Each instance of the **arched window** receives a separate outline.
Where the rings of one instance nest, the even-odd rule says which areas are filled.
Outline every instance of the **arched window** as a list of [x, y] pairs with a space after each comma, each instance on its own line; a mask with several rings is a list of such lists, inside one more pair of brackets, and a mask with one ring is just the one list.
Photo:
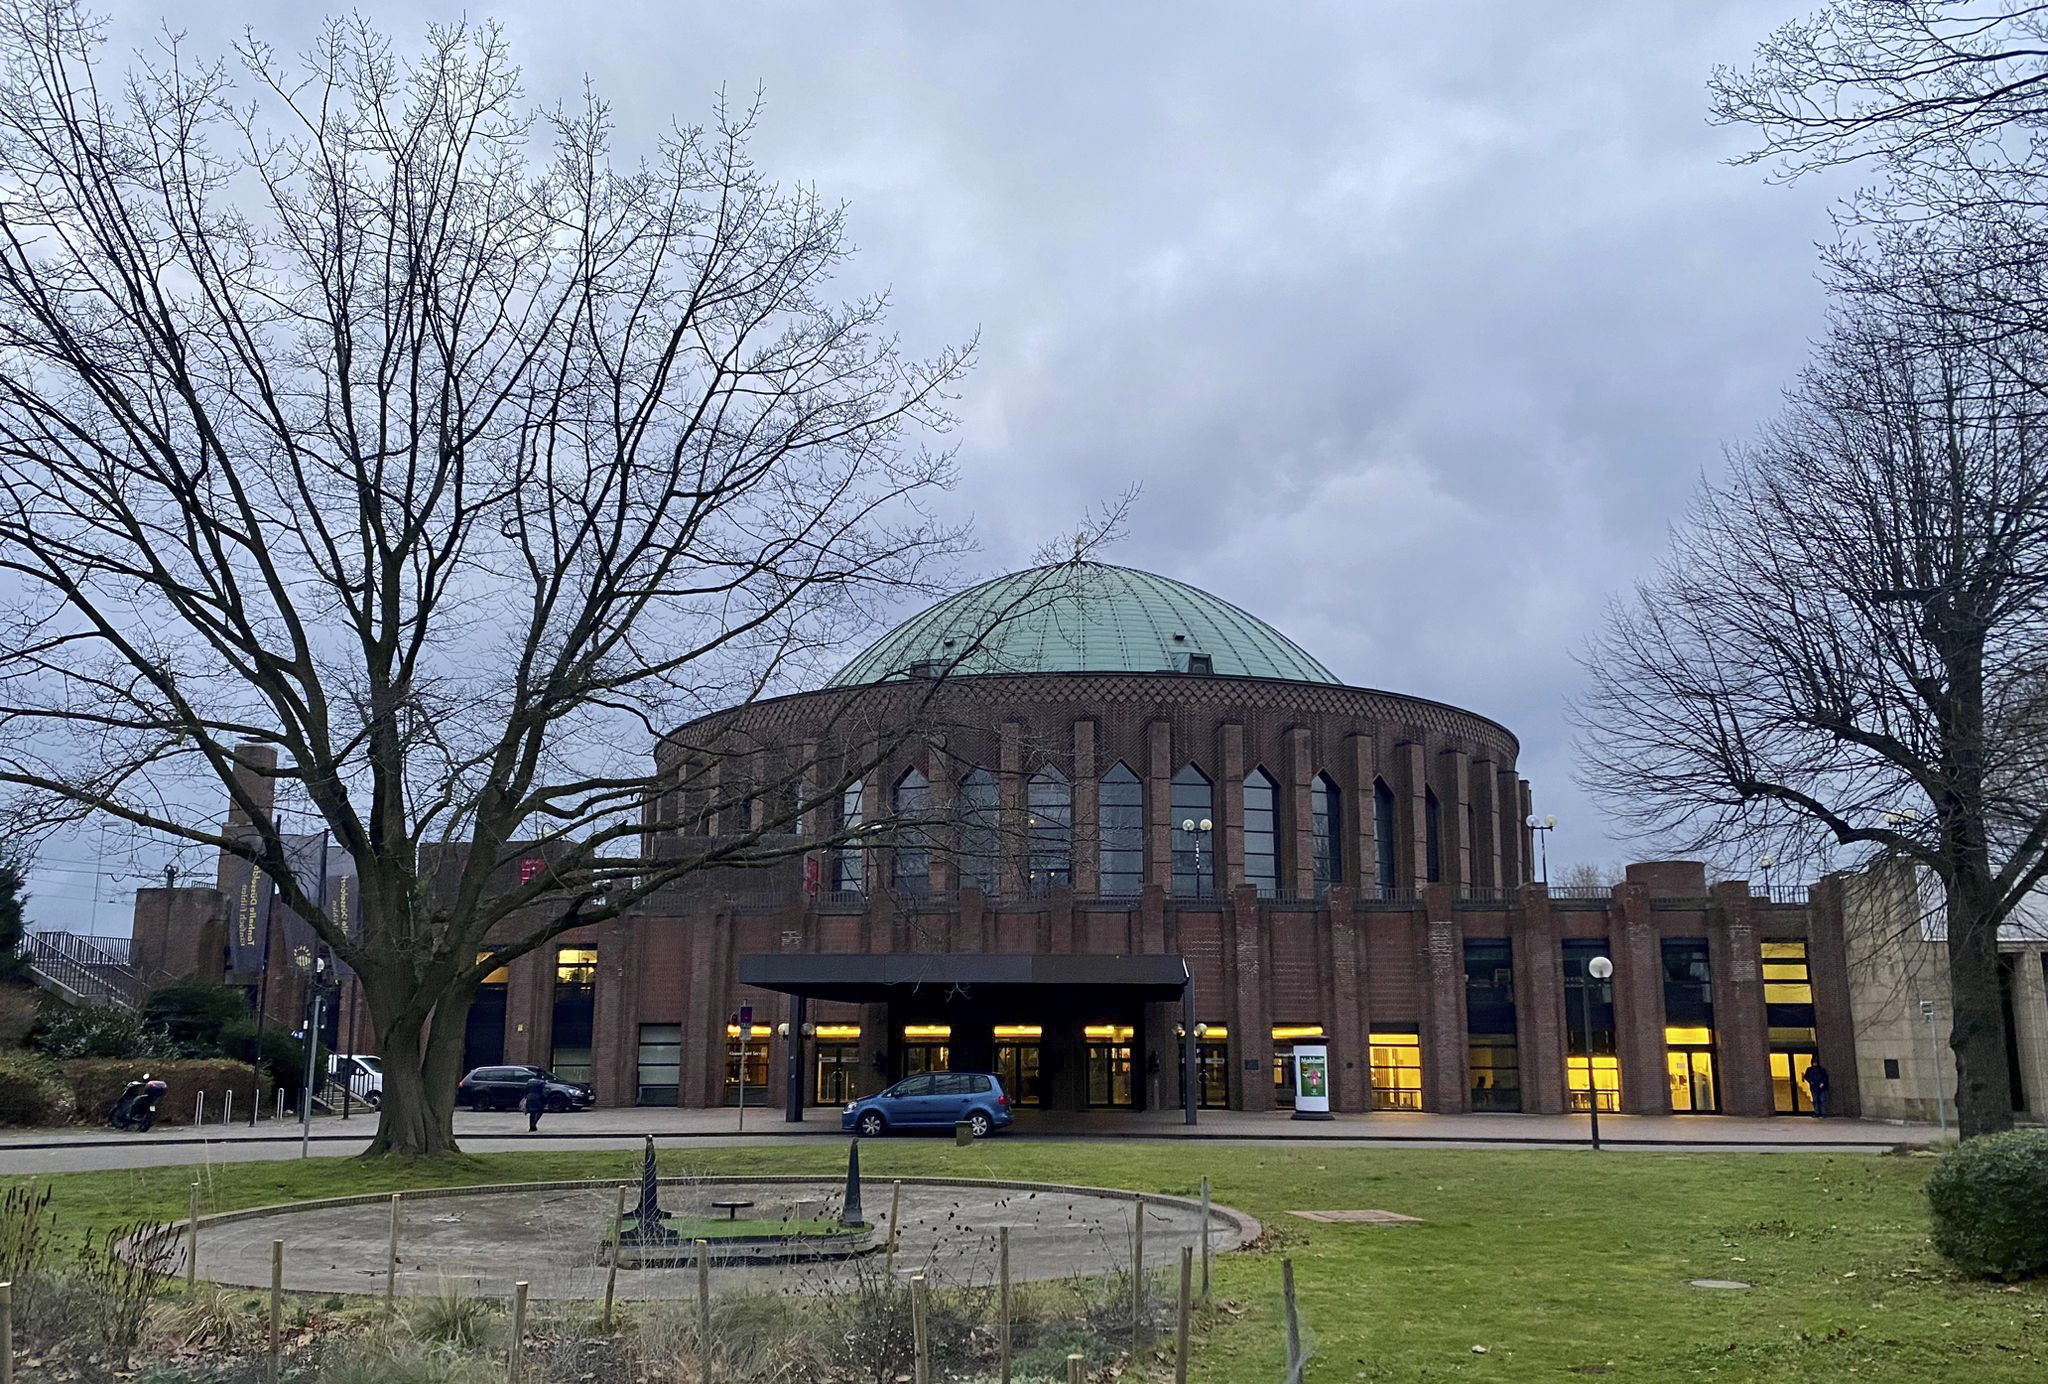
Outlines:
[[1172, 833], [1173, 844], [1172, 891], [1178, 897], [1207, 897], [1213, 893], [1214, 861], [1213, 834], [1214, 803], [1212, 781], [1197, 767], [1190, 763], [1175, 775], [1171, 789]]
[[1441, 859], [1440, 808], [1438, 800], [1433, 790], [1425, 789], [1425, 861], [1427, 882], [1436, 883], [1441, 881]]
[[1256, 888], [1261, 897], [1273, 897], [1278, 891], [1277, 833], [1276, 828], [1276, 782], [1261, 769], [1253, 769], [1243, 782], [1244, 834], [1244, 881]]
[[1029, 881], [1036, 890], [1071, 883], [1071, 861], [1072, 790], [1069, 780], [1055, 767], [1048, 765], [1029, 781], [1027, 806], [1029, 841], [1027, 867]]
[[1383, 780], [1375, 779], [1374, 790], [1375, 822], [1375, 844], [1377, 883], [1384, 896], [1397, 885], [1395, 839], [1395, 797]]
[[1105, 774], [1099, 782], [1099, 891], [1106, 896], [1138, 894], [1143, 883], [1143, 787], [1139, 778], [1120, 761]]
[[1311, 782], [1311, 812], [1313, 879], [1318, 893], [1343, 882], [1341, 790], [1327, 774], [1319, 773]]
[[895, 784], [892, 808], [895, 825], [892, 883], [894, 887], [908, 893], [920, 895], [928, 891], [930, 864], [930, 789], [928, 780], [914, 768], [905, 773]]
[[831, 888], [838, 892], [861, 892], [864, 887], [863, 852], [858, 842], [858, 833], [863, 824], [863, 783], [857, 780], [845, 788], [841, 794], [835, 816], [835, 834], [844, 842], [834, 851]]
[[996, 778], [987, 770], [978, 766], [964, 775], [959, 784], [959, 874], [961, 886], [977, 888], [988, 894], [995, 891], [999, 877], [999, 798]]

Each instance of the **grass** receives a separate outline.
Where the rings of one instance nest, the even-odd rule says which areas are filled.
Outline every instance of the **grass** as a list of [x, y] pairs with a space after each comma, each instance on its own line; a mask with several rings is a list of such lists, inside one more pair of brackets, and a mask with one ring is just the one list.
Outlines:
[[[1257, 1215], [1271, 1232], [1263, 1252], [1218, 1258], [1216, 1292], [1243, 1314], [1233, 1326], [1210, 1330], [1192, 1363], [1203, 1381], [1273, 1381], [1283, 1372], [1279, 1257], [1294, 1259], [1303, 1320], [1316, 1353], [1308, 1379], [1523, 1381], [1606, 1374], [1631, 1381], [2037, 1381], [2048, 1376], [2048, 1283], [1983, 1284], [1953, 1276], [1928, 1246], [1922, 1187], [1931, 1159], [1877, 1155], [1590, 1153], [1582, 1151], [1458, 1151], [996, 1141], [961, 1147], [937, 1139], [872, 1142], [862, 1150], [871, 1206], [891, 1176], [930, 1174], [1060, 1180], [1189, 1195], [1208, 1172], [1217, 1200]], [[328, 1161], [220, 1166], [203, 1173], [208, 1209], [470, 1182], [637, 1175], [637, 1151], [514, 1154], [423, 1164]], [[64, 1174], [48, 1179], [65, 1220], [103, 1225], [182, 1216], [195, 1169]], [[804, 1172], [840, 1176], [843, 1150], [814, 1146], [664, 1151], [664, 1174]], [[1313, 1224], [1285, 1214], [1294, 1209], [1370, 1209], [1422, 1217], [1419, 1227]], [[1734, 1278], [1756, 1285], [1744, 1292], [1693, 1289], [1690, 1278]]]

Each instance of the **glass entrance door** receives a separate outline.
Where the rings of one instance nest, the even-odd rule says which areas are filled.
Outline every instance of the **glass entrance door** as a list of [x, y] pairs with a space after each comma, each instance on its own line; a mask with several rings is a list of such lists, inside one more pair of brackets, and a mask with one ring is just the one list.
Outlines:
[[1716, 1089], [1711, 1048], [1697, 1047], [1673, 1047], [1667, 1049], [1667, 1072], [1671, 1109], [1674, 1114], [1711, 1113], [1718, 1111], [1718, 1094]]
[[858, 1042], [820, 1042], [816, 1046], [816, 1102], [822, 1105], [842, 1105], [857, 1098], [859, 1093], [860, 1051]]
[[1812, 1115], [1810, 1095], [1801, 1078], [1806, 1068], [1816, 1060], [1817, 1052], [1812, 1048], [1775, 1049], [1769, 1054], [1774, 1113]]
[[995, 1045], [995, 1070], [1013, 1106], [1039, 1106], [1041, 1102], [1040, 1069], [1040, 1048], [1037, 1042], [1000, 1042]]
[[1090, 1043], [1087, 1048], [1089, 1087], [1089, 1102], [1090, 1106], [1127, 1108], [1133, 1106], [1132, 1069], [1133, 1045], [1122, 1043]]

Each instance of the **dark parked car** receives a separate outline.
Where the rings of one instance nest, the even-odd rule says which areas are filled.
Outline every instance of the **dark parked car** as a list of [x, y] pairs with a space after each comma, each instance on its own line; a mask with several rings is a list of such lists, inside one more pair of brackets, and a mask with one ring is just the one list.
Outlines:
[[875, 1138], [894, 1129], [950, 1127], [965, 1122], [977, 1139], [1012, 1123], [1010, 1102], [997, 1077], [986, 1073], [956, 1072], [928, 1072], [910, 1076], [878, 1094], [856, 1100], [843, 1109], [842, 1128]]
[[537, 1076], [546, 1083], [546, 1110], [556, 1112], [588, 1108], [594, 1104], [594, 1089], [588, 1084], [559, 1081], [545, 1069], [534, 1066], [493, 1066], [474, 1069], [458, 1084], [457, 1103], [481, 1111], [492, 1110], [509, 1111], [520, 1107], [530, 1082]]

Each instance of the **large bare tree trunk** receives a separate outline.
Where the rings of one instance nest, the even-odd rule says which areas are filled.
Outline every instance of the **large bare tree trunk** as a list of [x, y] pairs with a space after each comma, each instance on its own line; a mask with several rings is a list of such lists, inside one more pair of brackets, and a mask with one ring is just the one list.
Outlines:
[[1998, 963], [1997, 938], [2001, 913], [1995, 907], [1988, 878], [1980, 871], [1950, 887], [1946, 914], [1950, 988], [1953, 1020], [1950, 1045], [1956, 1059], [1958, 1082], [1956, 1097], [1957, 1128], [1962, 1137], [1969, 1138], [2010, 1129], [2014, 1122], [2005, 1025]]

